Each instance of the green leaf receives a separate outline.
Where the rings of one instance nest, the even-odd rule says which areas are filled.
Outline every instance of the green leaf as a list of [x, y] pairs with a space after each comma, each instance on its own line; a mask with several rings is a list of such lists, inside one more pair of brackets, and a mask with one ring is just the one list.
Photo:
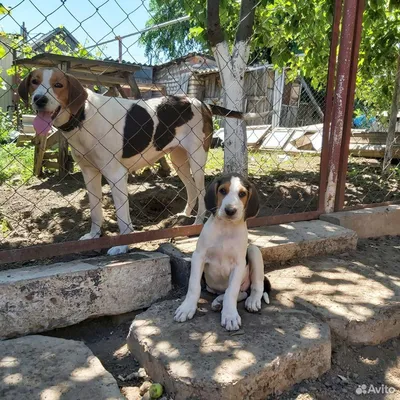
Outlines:
[[11, 12], [9, 8], [5, 6], [1, 3], [0, 4], [0, 15], [4, 15], [9, 14], [11, 15]]
[[0, 59], [4, 57], [6, 55], [7, 51], [4, 46], [0, 45]]
[[200, 27], [194, 27], [189, 29], [189, 33], [190, 37], [194, 38], [200, 35], [204, 30], [204, 28]]

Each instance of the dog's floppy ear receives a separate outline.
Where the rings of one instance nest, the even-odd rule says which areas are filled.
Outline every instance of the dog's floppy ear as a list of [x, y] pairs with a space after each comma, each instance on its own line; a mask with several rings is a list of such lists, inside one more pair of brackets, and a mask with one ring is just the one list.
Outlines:
[[28, 104], [29, 98], [29, 88], [31, 80], [32, 73], [29, 73], [21, 82], [18, 87], [18, 93], [20, 97], [25, 103], [26, 104]]
[[249, 182], [249, 198], [247, 202], [245, 214], [245, 220], [256, 216], [259, 210], [259, 196], [257, 191], [255, 187], [252, 183]]
[[214, 216], [216, 211], [217, 205], [217, 190], [219, 185], [219, 181], [220, 180], [216, 179], [208, 186], [206, 193], [204, 200], [205, 200], [206, 210], [210, 211]]
[[78, 114], [78, 112], [84, 104], [87, 99], [88, 95], [86, 91], [78, 79], [71, 75], [67, 74], [66, 73], [66, 77], [68, 81], [68, 106], [72, 115]]

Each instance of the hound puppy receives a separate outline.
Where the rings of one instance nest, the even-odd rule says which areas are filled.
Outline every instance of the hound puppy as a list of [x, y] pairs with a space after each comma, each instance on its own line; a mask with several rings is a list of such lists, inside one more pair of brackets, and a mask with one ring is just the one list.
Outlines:
[[[241, 119], [253, 118], [256, 114], [250, 113], [245, 115], [183, 96], [171, 96], [147, 100], [132, 100], [103, 96], [86, 89], [73, 76], [56, 69], [39, 69], [30, 73], [19, 85], [19, 95], [26, 103], [30, 94], [33, 108], [37, 113], [34, 123], [37, 134], [48, 134], [53, 126], [59, 129], [67, 139], [72, 149], [72, 154], [81, 169], [89, 196], [92, 223], [90, 232], [80, 239], [92, 239], [100, 236], [103, 222], [101, 176], [106, 178], [111, 187], [120, 233], [125, 234], [132, 232], [133, 228], [129, 212], [127, 183], [128, 173], [153, 164], [166, 153], [171, 153], [171, 160], [187, 191], [187, 203], [183, 213], [189, 217], [198, 199], [198, 211], [195, 223], [202, 223], [205, 211], [204, 196], [204, 168], [212, 137], [212, 114]], [[116, 246], [107, 252], [112, 255], [126, 252], [129, 246]]]
[[[228, 174], [216, 179], [208, 188], [205, 199], [207, 209], [212, 212], [201, 233], [191, 263], [191, 272], [188, 291], [185, 300], [176, 311], [174, 319], [179, 322], [183, 322], [194, 317], [201, 290], [201, 280], [203, 271], [208, 291], [219, 294], [212, 304], [212, 309], [217, 310], [222, 309], [221, 325], [228, 330], [238, 330], [241, 324], [241, 319], [237, 310], [237, 302], [246, 299], [245, 306], [248, 311], [257, 313], [261, 308], [261, 299], [269, 303], [268, 293], [271, 287], [268, 280], [264, 280], [264, 264], [260, 250], [254, 245], [248, 246], [248, 234], [246, 220], [257, 215], [259, 207], [259, 200], [257, 192], [253, 184], [237, 174]], [[250, 288], [250, 294], [249, 298], [247, 292]]]

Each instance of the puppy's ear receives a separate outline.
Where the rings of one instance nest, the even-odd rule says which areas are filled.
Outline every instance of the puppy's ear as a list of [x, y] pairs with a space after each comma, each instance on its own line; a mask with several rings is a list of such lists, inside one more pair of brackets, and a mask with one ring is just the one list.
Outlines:
[[212, 213], [214, 215], [215, 215], [217, 207], [217, 190], [219, 185], [219, 181], [220, 180], [216, 179], [208, 186], [206, 193], [204, 200], [205, 200], [206, 209]]
[[80, 82], [72, 75], [66, 74], [66, 77], [68, 81], [68, 106], [70, 110], [71, 114], [76, 115], [81, 108], [84, 104], [87, 99], [88, 95], [86, 91]]
[[29, 98], [29, 88], [31, 80], [32, 73], [29, 73], [21, 82], [18, 87], [18, 93], [20, 97], [25, 103], [26, 104], [28, 104]]
[[257, 191], [255, 187], [252, 183], [249, 182], [249, 200], [248, 198], [245, 214], [245, 221], [249, 218], [255, 217], [258, 213], [259, 209], [259, 196]]

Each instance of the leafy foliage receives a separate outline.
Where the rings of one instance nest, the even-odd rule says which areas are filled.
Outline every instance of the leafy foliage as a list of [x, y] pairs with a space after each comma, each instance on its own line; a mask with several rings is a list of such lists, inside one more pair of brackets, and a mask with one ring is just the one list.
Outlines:
[[[289, 76], [295, 77], [300, 73], [310, 79], [312, 86], [317, 89], [323, 89], [326, 83], [334, 7], [334, 2], [330, 0], [261, 0], [256, 10], [253, 36], [251, 42], [251, 53], [250, 62], [271, 62], [278, 68], [289, 67]], [[364, 15], [357, 81], [357, 92], [358, 104], [369, 108], [373, 114], [378, 110], [389, 110], [394, 79], [396, 60], [399, 49], [400, 37], [400, 0], [367, 0]], [[161, 50], [166, 58], [174, 58], [197, 49], [209, 50], [206, 31], [206, 0], [173, 0], [166, 2], [159, 0], [151, 0], [150, 4], [153, 17], [146, 25], [168, 21], [188, 13], [191, 21], [143, 34], [140, 40], [146, 47], [146, 55], [153, 58]], [[228, 42], [232, 46], [238, 21], [240, 1], [221, 0], [220, 20]]]

